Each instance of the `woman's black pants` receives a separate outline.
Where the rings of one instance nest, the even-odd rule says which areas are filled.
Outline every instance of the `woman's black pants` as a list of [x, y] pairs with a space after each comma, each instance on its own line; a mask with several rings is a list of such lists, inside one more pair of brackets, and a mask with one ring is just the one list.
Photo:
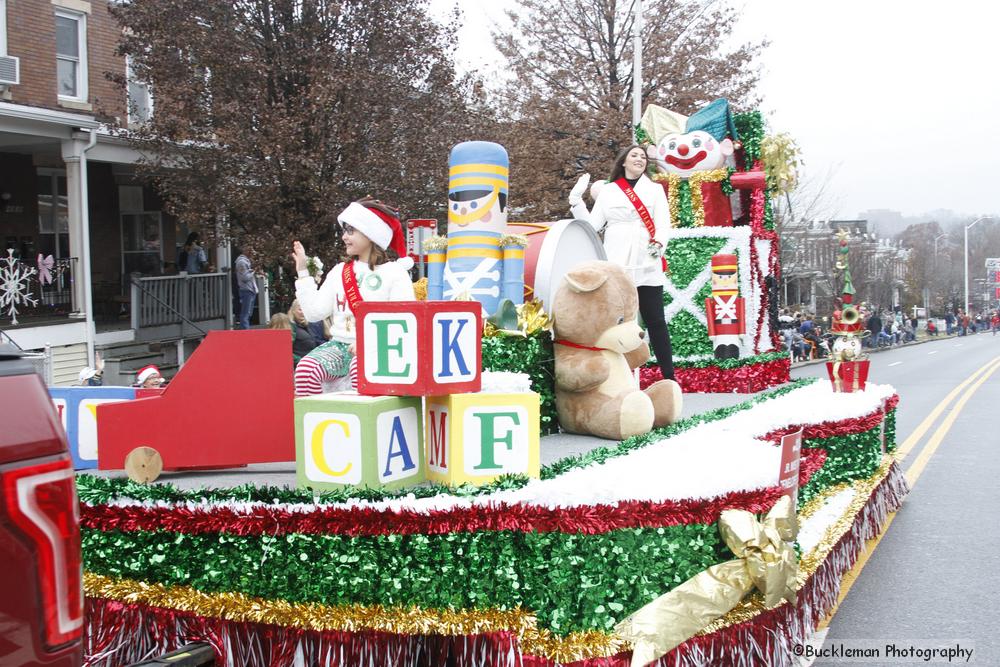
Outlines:
[[672, 359], [672, 351], [668, 328], [664, 318], [663, 286], [638, 286], [639, 310], [646, 327], [649, 343], [661, 369], [664, 379], [674, 379], [674, 369]]

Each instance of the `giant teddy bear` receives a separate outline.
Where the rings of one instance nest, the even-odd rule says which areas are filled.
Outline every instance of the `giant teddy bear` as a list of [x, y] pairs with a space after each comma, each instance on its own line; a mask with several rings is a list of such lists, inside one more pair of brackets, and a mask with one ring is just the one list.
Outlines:
[[638, 305], [637, 291], [622, 268], [607, 261], [589, 261], [578, 265], [566, 275], [554, 298], [552, 308], [555, 343], [556, 405], [561, 426], [567, 431], [617, 440], [640, 434], [676, 421], [681, 414], [682, 396], [679, 385], [671, 380], [662, 380], [641, 391], [632, 371], [650, 358], [649, 346], [637, 321]]

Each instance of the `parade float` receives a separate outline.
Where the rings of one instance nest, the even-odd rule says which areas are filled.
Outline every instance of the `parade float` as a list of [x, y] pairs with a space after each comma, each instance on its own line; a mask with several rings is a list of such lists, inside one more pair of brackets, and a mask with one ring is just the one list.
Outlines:
[[[450, 209], [462, 222], [428, 245], [430, 277], [426, 302], [361, 303], [357, 317], [358, 391], [299, 398], [279, 407], [281, 428], [246, 460], [295, 460], [297, 489], [250, 485], [192, 490], [86, 474], [79, 475], [88, 665], [121, 665], [198, 640], [213, 645], [223, 665], [418, 665], [623, 667], [627, 665], [697, 665], [794, 664], [794, 650], [837, 605], [841, 580], [908, 491], [895, 457], [896, 390], [871, 382], [840, 392], [844, 384], [788, 379], [787, 355], [774, 351], [766, 285], [777, 240], [768, 226], [763, 188], [748, 189], [747, 226], [679, 225], [669, 249], [675, 347], [690, 354], [688, 369], [704, 372], [706, 390], [746, 391], [781, 383], [738, 404], [688, 415], [659, 412], [654, 391], [633, 391], [656, 415], [653, 428], [615, 440], [590, 440], [582, 452], [542, 463], [547, 434], [558, 428], [552, 324], [543, 304], [559, 302], [557, 286], [573, 267], [524, 266], [532, 241], [513, 229], [488, 225], [507, 213], [506, 154], [480, 142], [452, 153]], [[98, 461], [120, 469], [123, 453], [144, 443], [143, 412], [184, 398], [170, 386], [162, 395], [94, 407], [98, 435]], [[166, 435], [157, 442], [165, 467], [238, 463], [239, 446], [186, 448]], [[698, 219], [691, 190], [698, 182], [665, 178], [680, 216]], [[237, 391], [237, 380], [220, 373], [206, 402]], [[759, 164], [751, 129], [743, 129], [744, 164]], [[586, 233], [568, 221], [545, 229], [547, 238]], [[255, 395], [240, 410], [269, 414], [269, 399]], [[129, 444], [117, 443], [102, 421], [113, 414], [117, 432], [134, 434]], [[537, 289], [539, 270], [552, 282], [523, 298], [524, 282]], [[175, 380], [198, 372], [198, 352]], [[261, 332], [234, 332], [250, 341]]]

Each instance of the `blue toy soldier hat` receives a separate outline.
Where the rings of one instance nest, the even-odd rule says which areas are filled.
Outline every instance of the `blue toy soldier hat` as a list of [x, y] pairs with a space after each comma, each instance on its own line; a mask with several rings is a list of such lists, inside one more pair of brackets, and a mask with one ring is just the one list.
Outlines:
[[496, 190], [506, 197], [508, 190], [509, 157], [503, 146], [492, 142], [480, 141], [462, 142], [452, 148], [449, 160], [449, 194], [465, 191], [489, 191]]
[[701, 130], [713, 136], [717, 141], [721, 141], [728, 137], [734, 141], [738, 141], [738, 133], [730, 111], [728, 100], [720, 98], [712, 102], [688, 118], [685, 131], [690, 132]]

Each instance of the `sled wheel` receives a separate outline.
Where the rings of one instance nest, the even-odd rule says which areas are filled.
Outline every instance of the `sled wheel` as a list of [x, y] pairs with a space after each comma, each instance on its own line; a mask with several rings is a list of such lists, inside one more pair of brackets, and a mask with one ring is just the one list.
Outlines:
[[147, 484], [156, 480], [162, 472], [163, 466], [162, 457], [156, 449], [150, 447], [142, 446], [134, 449], [127, 455], [125, 462], [125, 471], [131, 480], [138, 483]]

